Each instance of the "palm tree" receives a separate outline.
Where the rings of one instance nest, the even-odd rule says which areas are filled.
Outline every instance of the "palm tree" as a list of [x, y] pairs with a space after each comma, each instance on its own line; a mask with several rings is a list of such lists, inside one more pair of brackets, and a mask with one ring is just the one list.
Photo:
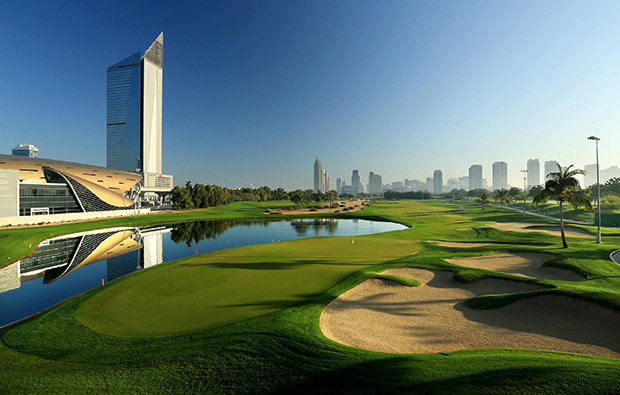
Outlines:
[[573, 164], [564, 169], [558, 164], [558, 172], [549, 173], [543, 190], [534, 198], [533, 203], [536, 206], [550, 199], [556, 200], [560, 206], [560, 217], [561, 233], [563, 248], [569, 247], [566, 242], [564, 225], [563, 210], [563, 204], [568, 203], [578, 207], [582, 207], [587, 211], [592, 210], [592, 205], [586, 197], [577, 193], [580, 188], [579, 183], [575, 176], [585, 174], [585, 170], [577, 169], [571, 170]]
[[484, 206], [485, 204], [489, 204], [491, 203], [490, 196], [489, 192], [486, 190], [482, 190], [479, 195], [477, 201], [482, 204], [482, 210], [484, 210]]
[[494, 196], [495, 200], [499, 202], [501, 207], [503, 208], [503, 203], [508, 204], [512, 202], [513, 200], [509, 190], [502, 188], [494, 191]]
[[327, 192], [327, 197], [330, 203], [330, 210], [332, 207], [332, 202], [338, 198], [338, 193], [334, 190], [329, 190], [331, 191]]

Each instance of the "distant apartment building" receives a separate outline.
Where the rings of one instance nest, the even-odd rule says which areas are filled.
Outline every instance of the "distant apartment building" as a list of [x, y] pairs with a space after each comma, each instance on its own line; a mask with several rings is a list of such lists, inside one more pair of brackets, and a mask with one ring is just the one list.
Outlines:
[[469, 185], [469, 190], [471, 190], [483, 188], [482, 175], [482, 165], [475, 164], [469, 167], [469, 179], [468, 181]]
[[585, 165], [584, 187], [586, 188], [592, 185], [595, 185], [597, 180], [597, 165], [595, 164], [591, 164], [589, 165]]
[[351, 182], [351, 186], [357, 189], [358, 193], [364, 192], [363, 191], [362, 186], [359, 174], [359, 172], [356, 168], [352, 171]]
[[544, 167], [543, 184], [547, 179], [547, 175], [551, 173], [558, 172], [558, 162], [554, 160], [550, 160], [545, 162]]
[[529, 159], [527, 163], [527, 187], [529, 188], [533, 186], [541, 184], [540, 179], [540, 163], [538, 159]]
[[[617, 166], [612, 166], [609, 168], [600, 170], [600, 174], [599, 175], [600, 179], [600, 183], [603, 184], [613, 178], [620, 178], [620, 168]], [[590, 165], [586, 165], [584, 169], [586, 173], [584, 179], [584, 187], [588, 187], [596, 184], [596, 176], [597, 168], [595, 163]]]
[[324, 188], [322, 192], [329, 192], [330, 190], [330, 178], [328, 172], [325, 170], [323, 170], [323, 182]]
[[372, 195], [374, 195], [381, 194], [382, 190], [382, 176], [379, 174], [375, 173], [371, 171], [370, 173], [369, 171], [368, 188], [368, 193]]
[[620, 177], [620, 169], [616, 166], [611, 166], [611, 167], [600, 171], [600, 180], [601, 184], [606, 182], [612, 178], [616, 178]]
[[435, 170], [433, 174], [433, 193], [437, 195], [443, 193], [443, 175], [441, 170]]
[[469, 176], [463, 176], [458, 178], [458, 184], [457, 188], [467, 190], [469, 187]]
[[403, 191], [404, 189], [404, 183], [401, 181], [396, 181], [391, 183], [391, 187], [390, 189], [394, 191]]
[[507, 176], [507, 163], [502, 161], [497, 162], [493, 163], [492, 171], [493, 181], [493, 190], [502, 189], [508, 189]]
[[12, 155], [33, 158], [38, 158], [39, 154], [39, 152], [38, 148], [33, 145], [27, 144], [19, 144], [13, 148], [12, 151]]
[[431, 177], [427, 177], [426, 180], [426, 191], [430, 191], [429, 192], [433, 191], [433, 178]]
[[459, 182], [457, 178], [452, 177], [448, 179], [446, 183], [446, 191], [451, 191], [454, 189], [459, 189]]
[[342, 180], [341, 178], [337, 178], [336, 183], [336, 190], [338, 194], [342, 193]]
[[314, 163], [314, 189], [313, 187], [314, 192], [324, 192], [325, 190], [325, 181], [324, 172], [321, 161], [319, 159], [317, 155], [315, 162]]

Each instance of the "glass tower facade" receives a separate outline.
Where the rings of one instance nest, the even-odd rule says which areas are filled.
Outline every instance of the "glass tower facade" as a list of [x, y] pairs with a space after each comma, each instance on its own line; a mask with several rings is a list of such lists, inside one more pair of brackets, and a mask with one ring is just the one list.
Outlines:
[[142, 70], [140, 51], [113, 65], [107, 69], [107, 117], [106, 121], [107, 131], [107, 157], [106, 167], [113, 169], [127, 171], [135, 171], [141, 167], [141, 88]]
[[107, 73], [107, 117], [106, 121], [107, 133], [107, 158], [106, 167], [113, 169], [147, 174], [160, 175], [162, 171], [162, 109], [163, 65], [163, 33], [161, 33], [144, 54], [137, 52], [108, 68]]

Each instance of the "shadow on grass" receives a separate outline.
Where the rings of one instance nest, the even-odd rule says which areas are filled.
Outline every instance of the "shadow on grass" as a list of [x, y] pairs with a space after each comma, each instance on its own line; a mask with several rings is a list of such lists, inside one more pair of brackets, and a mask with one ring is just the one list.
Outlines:
[[[342, 266], [355, 265], [357, 264], [348, 264], [341, 261], [331, 260], [325, 260], [296, 260], [288, 262], [264, 262], [244, 263], [224, 262], [202, 263], [183, 263], [180, 265], [187, 267], [199, 267], [225, 269], [261, 270], [282, 270], [293, 269], [304, 266], [311, 265], [337, 265]], [[363, 265], [362, 262], [356, 265]]]
[[584, 345], [596, 345], [610, 350], [616, 353], [620, 353], [620, 338], [617, 334], [617, 329], [620, 325], [620, 313], [612, 309], [592, 301], [560, 294], [548, 294], [527, 297], [497, 309], [481, 310], [467, 308], [464, 303], [457, 303], [454, 308], [462, 312], [465, 319], [491, 326], [522, 332], [526, 332], [548, 336]]
[[[455, 363], [450, 363], [451, 356], [443, 356], [446, 362], [437, 364], [446, 368], [429, 375], [422, 369], [422, 365], [413, 357], [398, 357], [355, 364], [322, 373], [315, 374], [304, 379], [277, 387], [267, 393], [324, 394], [340, 394], [344, 393], [371, 394], [415, 393], [426, 394], [485, 393], [553, 393], [567, 391], [579, 393], [604, 393], [614, 387], [616, 378], [602, 378], [593, 383], [588, 380], [575, 383], [574, 380], [561, 380], [562, 373], [573, 373], [576, 368], [568, 366], [552, 367], [547, 366], [527, 367], [511, 367], [487, 370], [470, 360], [470, 366], [455, 369]], [[429, 376], [436, 379], [428, 380]]]

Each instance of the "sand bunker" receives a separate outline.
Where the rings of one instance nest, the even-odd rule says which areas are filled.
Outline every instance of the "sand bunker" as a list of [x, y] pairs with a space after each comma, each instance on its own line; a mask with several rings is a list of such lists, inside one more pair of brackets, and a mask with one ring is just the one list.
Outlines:
[[[546, 224], [526, 223], [512, 222], [501, 223], [494, 223], [490, 226], [501, 230], [510, 231], [532, 232], [543, 231], [557, 236], [561, 236], [560, 226], [550, 226]], [[568, 237], [594, 237], [594, 235], [581, 228], [566, 226], [565, 224], [565, 235]]]
[[501, 254], [472, 257], [447, 259], [447, 261], [457, 265], [490, 270], [513, 274], [523, 276], [548, 279], [552, 280], [575, 281], [580, 281], [584, 278], [575, 272], [558, 268], [541, 266], [542, 264], [556, 257], [552, 254], [538, 253], [517, 253], [511, 254], [505, 253]]
[[419, 287], [408, 287], [388, 280], [378, 279], [368, 280], [340, 296], [326, 307], [320, 318], [320, 326], [325, 336], [337, 342], [359, 348], [377, 351], [399, 353], [432, 353], [474, 348], [499, 348], [504, 347], [549, 350], [620, 358], [620, 338], [617, 334], [617, 329], [620, 325], [620, 313], [592, 302], [564, 296], [550, 295], [531, 297], [497, 309], [483, 310], [470, 309], [464, 306], [464, 301], [476, 295], [513, 292], [522, 292], [541, 288], [537, 286], [503, 280], [485, 279], [473, 284], [464, 285], [453, 281], [451, 272], [407, 268], [390, 270], [385, 273], [415, 278], [424, 284]]
[[429, 242], [435, 243], [440, 246], [444, 247], [463, 248], [469, 248], [487, 246], [494, 245], [494, 243], [480, 243], [458, 242], [439, 241], [435, 240], [429, 240]]

